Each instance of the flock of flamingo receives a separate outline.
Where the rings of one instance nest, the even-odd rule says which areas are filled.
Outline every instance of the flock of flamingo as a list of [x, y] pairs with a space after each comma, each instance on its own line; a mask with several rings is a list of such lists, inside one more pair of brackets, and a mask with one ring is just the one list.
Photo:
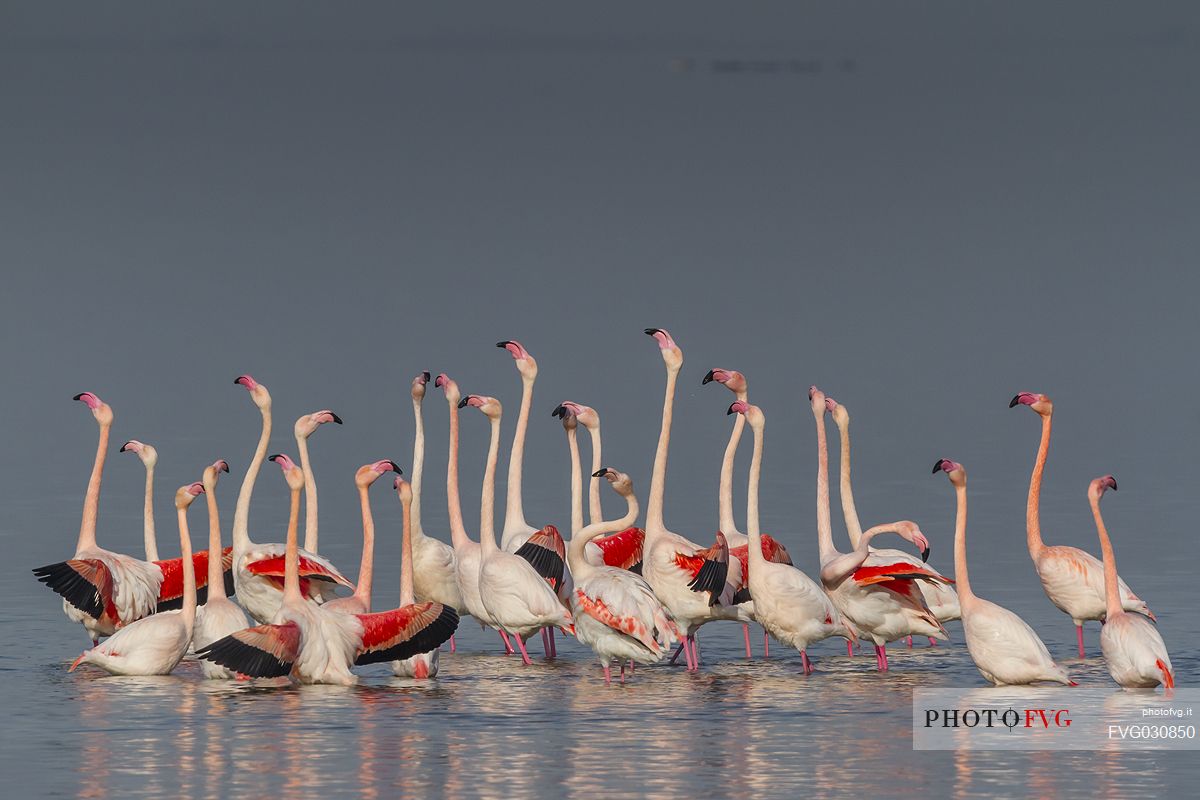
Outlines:
[[[361, 503], [363, 547], [356, 583], [319, 554], [317, 490], [306, 441], [322, 424], [342, 421], [328, 409], [299, 417], [294, 429], [299, 465], [285, 454], [268, 455], [273, 403], [266, 387], [247, 374], [237, 378], [262, 414], [262, 432], [240, 488], [232, 524], [232, 547], [223, 547], [216, 496], [217, 479], [230, 468], [223, 459], [204, 468], [201, 481], [178, 488], [175, 497], [182, 557], [158, 559], [152, 498], [157, 451], [136, 439], [121, 446], [145, 464], [144, 560], [97, 546], [97, 510], [114, 412], [92, 392], [78, 394], [99, 423], [99, 443], [87, 489], [76, 550], [72, 559], [33, 570], [38, 579], [61, 596], [67, 618], [84, 626], [94, 645], [75, 659], [117, 675], [167, 675], [192, 651], [208, 679], [291, 678], [306, 683], [354, 684], [354, 665], [388, 662], [399, 677], [435, 677], [443, 643], [455, 652], [454, 632], [463, 615], [498, 631], [505, 651], [531, 664], [526, 641], [539, 632], [547, 658], [556, 655], [555, 630], [571, 634], [594, 651], [610, 684], [615, 661], [625, 682], [626, 668], [662, 661], [675, 643], [690, 672], [700, 667], [697, 631], [709, 621], [741, 621], [747, 658], [751, 657], [750, 622], [764, 628], [764, 653], [772, 638], [799, 651], [804, 675], [814, 671], [807, 647], [830, 636], [846, 638], [849, 655], [860, 636], [872, 640], [878, 671], [888, 671], [887, 643], [928, 636], [931, 646], [948, 637], [944, 622], [961, 618], [968, 652], [984, 678], [997, 685], [1049, 682], [1075, 685], [1031, 627], [1018, 615], [973, 593], [968, 580], [966, 471], [960, 463], [939, 458], [932, 471], [946, 473], [957, 497], [953, 580], [927, 564], [929, 544], [917, 525], [907, 519], [862, 530], [855, 507], [850, 478], [849, 413], [814, 386], [809, 393], [817, 434], [817, 534], [820, 568], [816, 581], [797, 568], [780, 542], [760, 530], [759, 499], [765, 420], [762, 409], [750, 403], [744, 374], [713, 368], [702, 380], [722, 384], [736, 396], [726, 413], [736, 415], [719, 476], [719, 530], [712, 544], [698, 543], [666, 529], [663, 508], [674, 399], [684, 355], [666, 330], [650, 328], [667, 370], [665, 396], [644, 527], [635, 527], [640, 508], [629, 475], [603, 465], [599, 414], [588, 406], [566, 400], [553, 410], [565, 429], [571, 464], [570, 541], [553, 525], [529, 525], [522, 502], [523, 455], [538, 368], [535, 358], [516, 340], [497, 343], [511, 354], [522, 381], [522, 398], [509, 460], [504, 526], [497, 540], [494, 522], [494, 488], [500, 445], [501, 404], [494, 396], [463, 395], [446, 373], [431, 380], [443, 392], [449, 408], [447, 491], [450, 543], [426, 534], [420, 521], [425, 442], [422, 405], [432, 375], [424, 371], [411, 382], [415, 427], [411, 484], [391, 459], [365, 464], [354, 475]], [[1047, 396], [1022, 392], [1009, 405], [1027, 405], [1041, 418], [1042, 432], [1028, 495], [1026, 541], [1045, 594], [1075, 623], [1080, 657], [1084, 657], [1083, 622], [1102, 620], [1101, 647], [1111, 677], [1123, 687], [1174, 687], [1174, 671], [1150, 610], [1119, 577], [1099, 505], [1103, 493], [1118, 486], [1111, 475], [1094, 479], [1087, 490], [1104, 560], [1077, 548], [1043, 544], [1038, 507], [1054, 408]], [[403, 511], [401, 583], [397, 607], [373, 611], [372, 565], [375, 533], [368, 488], [389, 471]], [[476, 407], [489, 421], [490, 439], [483, 479], [478, 542], [465, 529], [459, 494], [459, 410]], [[280, 467], [291, 494], [285, 543], [257, 544], [249, 537], [249, 510], [256, 479], [266, 459]], [[840, 552], [833, 541], [825, 415], [838, 426], [841, 448], [839, 497], [852, 550]], [[734, 459], [747, 422], [753, 437], [744, 534], [735, 527], [732, 494]], [[193, 555], [186, 512], [200, 494], [207, 498], [209, 547]], [[590, 433], [592, 462], [585, 526], [578, 424]], [[616, 520], [602, 518], [601, 480], [625, 500], [626, 513]], [[875, 537], [891, 533], [909, 542], [917, 552], [872, 547]], [[297, 541], [302, 494], [305, 501], [304, 548]]]

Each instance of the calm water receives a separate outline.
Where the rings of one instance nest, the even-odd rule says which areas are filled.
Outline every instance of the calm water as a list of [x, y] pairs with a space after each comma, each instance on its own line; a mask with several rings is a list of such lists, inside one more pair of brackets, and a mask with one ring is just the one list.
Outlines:
[[[564, 642], [559, 660], [522, 669], [468, 622], [437, 680], [420, 686], [369, 668], [355, 690], [203, 683], [193, 663], [152, 682], [65, 671], [86, 640], [28, 570], [70, 555], [97, 428], [73, 394], [94, 390], [117, 411], [98, 536], [103, 547], [140, 552], [142, 465], [115, 448], [133, 437], [159, 448], [159, 548], [177, 553], [170, 495], [217, 457], [234, 467], [219, 491], [227, 537], [237, 484], [258, 434], [258, 415], [233, 377], [247, 371], [271, 388], [277, 416], [272, 450], [293, 452], [292, 420], [331, 407], [347, 422], [323, 427], [310, 443], [321, 493], [322, 551], [352, 572], [360, 546], [354, 468], [387, 457], [410, 469], [409, 381], [418, 370], [448, 371], [466, 391], [502, 399], [506, 453], [520, 384], [499, 339], [519, 338], [541, 362], [527, 451], [526, 510], [533, 523], [566, 521], [565, 447], [552, 407], [565, 398], [595, 406], [603, 418], [606, 463], [629, 472], [644, 500], [661, 404], [662, 362], [643, 327], [666, 326], [684, 349], [666, 511], [668, 526], [704, 542], [715, 531], [718, 461], [728, 434], [728, 392], [699, 382], [710, 367], [739, 368], [768, 418], [763, 523], [814, 574], [813, 430], [804, 390], [816, 382], [854, 415], [856, 497], [864, 523], [914, 518], [933, 543], [933, 564], [949, 568], [954, 495], [930, 464], [947, 456], [970, 471], [972, 584], [980, 594], [1022, 613], [1083, 685], [1108, 686], [1094, 624], [1086, 632], [1091, 659], [1076, 663], [1071, 623], [1043, 597], [1023, 546], [1024, 495], [1039, 429], [1032, 413], [1006, 406], [1016, 391], [1045, 391], [1056, 400], [1055, 437], [1042, 505], [1046, 541], [1097, 548], [1084, 493], [1091, 477], [1114, 472], [1122, 490], [1104, 501], [1123, 576], [1155, 609], [1182, 685], [1196, 685], [1200, 644], [1194, 580], [1197, 413], [1195, 253], [1200, 253], [1196, 9], [1188, 4], [1096, 9], [1092, 3], [856, 7], [775, 4], [755, 16], [727, 4], [607, 4], [604, 13], [483, 3], [460, 11], [288, 5], [271, 14], [213, 3], [166, 15], [79, 5], [68, 15], [31, 5], [1, 26], [0, 348], [5, 457], [0, 460], [0, 708], [0, 779], [12, 793], [67, 796], [506, 796], [529, 793], [697, 795], [1151, 795], [1193, 789], [1200, 777], [1195, 754], [915, 753], [909, 748], [912, 686], [982, 686], [961, 644], [892, 653], [890, 675], [874, 675], [871, 655], [847, 659], [840, 640], [813, 648], [818, 674], [802, 678], [794, 652], [746, 663], [736, 624], [703, 629], [701, 674], [664, 666], [640, 669], [630, 686], [605, 688], [588, 652]], [[444, 532], [445, 405], [432, 392], [427, 403], [426, 529]], [[376, 488], [378, 605], [398, 582], [399, 504]], [[268, 468], [255, 493], [250, 529], [258, 542], [281, 539], [287, 490]], [[475, 519], [487, 426], [479, 415], [464, 414], [462, 474], [466, 519]], [[748, 441], [740, 456], [736, 500], [742, 506]]]

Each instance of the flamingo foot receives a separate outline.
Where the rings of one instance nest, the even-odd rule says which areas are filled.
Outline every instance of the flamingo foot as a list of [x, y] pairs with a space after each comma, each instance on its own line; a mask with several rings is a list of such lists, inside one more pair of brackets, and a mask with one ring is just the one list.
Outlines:
[[1076, 627], [1077, 634], [1078, 654], [1079, 658], [1085, 658], [1085, 653], [1083, 633], [1083, 628], [1081, 624]]
[[517, 643], [524, 665], [529, 666], [533, 663], [529, 657], [522, 637], [518, 635], [513, 635]]
[[745, 657], [748, 659], [752, 659], [752, 652], [751, 648], [749, 627], [748, 623], [743, 623], [743, 631], [745, 651]]
[[504, 644], [504, 654], [509, 655], [515, 652], [505, 631], [501, 629], [499, 632]]

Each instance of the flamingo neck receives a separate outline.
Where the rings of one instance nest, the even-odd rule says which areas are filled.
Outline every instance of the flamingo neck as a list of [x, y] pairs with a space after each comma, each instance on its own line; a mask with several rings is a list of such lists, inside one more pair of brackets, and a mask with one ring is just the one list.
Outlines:
[[234, 552], [238, 557], [252, 546], [248, 533], [248, 515], [253, 489], [261, 466], [266, 457], [270, 437], [272, 420], [270, 405], [261, 408], [262, 418], [262, 431], [255, 451], [242, 482], [236, 503], [232, 527], [232, 541]]
[[673, 403], [679, 367], [668, 367], [660, 433], [655, 456], [651, 485], [646, 515], [646, 535], [657, 534], [666, 530], [663, 521], [663, 510], [671, 424], [673, 417]]
[[459, 439], [459, 418], [457, 405], [449, 403], [450, 428], [449, 437], [449, 450], [447, 466], [447, 492], [449, 527], [453, 546], [457, 551], [467, 547], [471, 542], [464, 526], [459, 489], [459, 466], [458, 461]]
[[285, 574], [284, 581], [283, 602], [299, 602], [303, 599], [300, 590], [299, 574], [298, 523], [301, 489], [293, 489], [290, 493], [290, 499], [289, 518], [285, 548]]
[[143, 523], [144, 531], [144, 543], [146, 561], [158, 561], [158, 556], [153, 505], [154, 465], [146, 465], [146, 479], [144, 495]]
[[497, 467], [500, 435], [500, 418], [490, 418], [490, 438], [481, 496], [480, 523], [480, 536], [481, 550], [485, 555], [495, 551], [497, 547], [495, 534], [494, 515], [495, 480]]
[[101, 423], [99, 427], [99, 442], [85, 496], [80, 530], [77, 545], [77, 553], [96, 546], [96, 533], [102, 476], [110, 434], [110, 423]]
[[1106, 606], [1106, 613], [1109, 620], [1123, 612], [1118, 585], [1118, 573], [1115, 561], [1115, 556], [1107, 529], [1102, 517], [1098, 498], [1089, 498], [1102, 552]]
[[[744, 414], [736, 414], [730, 437], [725, 450], [721, 466], [718, 498], [719, 508], [719, 529], [727, 534], [737, 535], [739, 532], [734, 518], [733, 505], [733, 474], [736, 455], [746, 422]], [[736, 398], [744, 403], [747, 399], [747, 392], [736, 392]]]
[[515, 534], [523, 532], [530, 527], [526, 521], [523, 509], [522, 484], [523, 457], [535, 379], [522, 376], [522, 397], [511, 450], [508, 470], [505, 521], [502, 537], [506, 539]]
[[413, 397], [414, 423], [414, 436], [411, 487], [412, 494], [411, 509], [412, 529], [414, 538], [423, 536], [423, 529], [421, 525], [421, 491], [423, 480], [423, 468], [425, 453], [425, 439], [423, 423], [423, 414], [422, 399]]
[[764, 446], [764, 424], [752, 425], [753, 439], [753, 448], [747, 492], [747, 509], [748, 563], [759, 565], [766, 563], [762, 552], [759, 507], [759, 496], [762, 458]]
[[845, 420], [836, 420], [839, 429], [840, 441], [840, 478], [839, 493], [846, 527], [852, 548], [857, 548], [862, 535], [862, 529], [854, 501], [851, 480], [851, 473], [849, 420], [847, 416]]
[[373, 571], [373, 554], [375, 535], [375, 527], [369, 501], [369, 491], [367, 486], [359, 486], [360, 507], [363, 529], [363, 546], [358, 577], [354, 594], [369, 610], [371, 598]]
[[399, 603], [401, 607], [409, 605], [415, 601], [414, 586], [414, 571], [412, 551], [413, 521], [413, 505], [412, 501], [405, 502], [402, 498], [402, 513], [403, 517], [402, 530], [402, 542], [400, 580], [400, 594]]
[[182, 618], [185, 624], [185, 629], [190, 634], [193, 629], [197, 603], [196, 590], [196, 579], [186, 509], [178, 509], [178, 524], [180, 537], [183, 577]]
[[967, 491], [965, 485], [955, 485], [956, 501], [956, 513], [954, 551], [956, 588], [960, 599], [969, 599], [974, 597], [969, 581], [967, 564], [966, 545], [967, 510]]
[[208, 513], [209, 530], [207, 574], [207, 591], [209, 600], [225, 597], [224, 574], [222, 559], [222, 545], [220, 529], [220, 519], [214, 489], [206, 485], [206, 501]]
[[828, 471], [828, 453], [824, 414], [815, 414], [818, 448], [818, 464], [816, 497], [817, 507], [817, 521], [819, 554], [822, 564], [838, 555], [832, 539]]
[[[602, 521], [603, 515], [600, 485], [600, 478], [592, 477], [589, 484], [589, 502], [588, 523], [594, 523]], [[602, 459], [601, 434], [598, 422], [595, 428], [589, 429], [592, 447], [592, 464], [591, 475], [603, 468]]]
[[599, 569], [585, 559], [585, 548], [587, 543], [597, 537], [623, 530], [633, 525], [639, 512], [638, 501], [631, 490], [626, 497], [627, 513], [619, 519], [594, 522], [583, 528], [577, 534], [573, 535], [568, 546], [568, 567], [578, 583]]
[[1051, 415], [1044, 415], [1042, 419], [1042, 434], [1031, 478], [1028, 496], [1026, 521], [1027, 533], [1027, 544], [1031, 555], [1036, 559], [1044, 548], [1040, 527], [1040, 495], [1044, 470], [1048, 454], [1051, 434]]
[[298, 434], [295, 437], [304, 478], [305, 506], [305, 537], [304, 550], [314, 554], [318, 553], [318, 500], [314, 474], [311, 465], [306, 437]]
[[576, 429], [571, 428], [566, 431], [571, 460], [570, 483], [571, 509], [571, 535], [575, 536], [583, 527], [582, 478], [580, 451], [578, 445]]

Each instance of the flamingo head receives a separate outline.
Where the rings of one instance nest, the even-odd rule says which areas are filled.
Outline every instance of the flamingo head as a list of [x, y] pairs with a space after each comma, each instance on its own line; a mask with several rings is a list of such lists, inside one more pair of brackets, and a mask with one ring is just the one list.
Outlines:
[[179, 510], [186, 510], [198, 496], [205, 493], [205, 489], [202, 483], [196, 482], [180, 487], [177, 491], [175, 497], [175, 507]]
[[281, 469], [288, 485], [291, 490], [296, 491], [303, 489], [304, 485], [304, 477], [303, 472], [287, 454], [275, 454], [269, 456], [269, 460], [277, 464]]
[[552, 411], [552, 416], [560, 417], [563, 421], [565, 427], [568, 416], [572, 417], [590, 431], [594, 432], [599, 430], [600, 421], [598, 413], [591, 407], [571, 401], [564, 401]]
[[927, 561], [929, 556], [930, 550], [929, 542], [921, 531], [918, 525], [914, 522], [905, 520], [894, 523], [895, 530], [898, 534], [918, 548], [923, 562]]
[[413, 495], [410, 482], [406, 481], [401, 475], [397, 475], [393, 482], [393, 486], [403, 506], [408, 506], [412, 503]]
[[154, 467], [157, 463], [158, 456], [157, 451], [153, 446], [143, 443], [137, 440], [130, 440], [121, 445], [120, 452], [134, 452], [146, 467], [150, 468]]
[[464, 396], [458, 403], [458, 408], [471, 407], [479, 409], [482, 413], [490, 419], [499, 420], [502, 414], [502, 406], [499, 400], [494, 397], [477, 395], [471, 395]]
[[383, 473], [391, 471], [399, 475], [402, 473], [401, 468], [394, 462], [390, 460], [381, 460], [368, 464], [364, 465], [357, 470], [355, 476], [355, 484], [360, 488], [364, 489], [372, 485]]
[[760, 407], [743, 400], [737, 400], [732, 403], [727, 410], [727, 415], [736, 413], [743, 415], [752, 428], [759, 429], [765, 424], [765, 418]]
[[842, 405], [832, 398], [827, 396], [825, 400], [826, 404], [826, 408], [835, 422], [840, 427], [844, 427], [848, 425], [849, 421], [849, 415], [847, 409]]
[[1047, 395], [1027, 392], [1020, 392], [1013, 397], [1009, 405], [1010, 408], [1020, 405], [1026, 405], [1043, 417], [1051, 416], [1053, 409], [1053, 403]]
[[337, 414], [330, 410], [325, 409], [304, 415], [297, 419], [294, 427], [295, 437], [306, 439], [322, 425], [330, 422], [342, 425], [343, 421]]
[[441, 373], [436, 376], [434, 383], [435, 387], [443, 390], [446, 398], [451, 407], [459, 407], [461, 395], [460, 391], [456, 382], [445, 373]]
[[422, 400], [425, 394], [427, 385], [432, 379], [429, 371], [422, 371], [413, 378], [411, 386], [411, 395], [414, 400]]
[[564, 430], [569, 432], [576, 430], [578, 421], [573, 409], [564, 404], [560, 404], [551, 412], [553, 416], [561, 419]]
[[654, 338], [660, 349], [664, 362], [669, 369], [678, 371], [682, 367], [683, 361], [683, 353], [672, 338], [667, 330], [659, 328], [645, 328], [644, 333]]
[[505, 340], [495, 343], [498, 348], [506, 349], [514, 358], [514, 362], [523, 379], [532, 381], [537, 375], [537, 363], [533, 356], [518, 342], [514, 340]]
[[1090, 483], [1088, 493], [1090, 498], [1096, 501], [1100, 499], [1107, 490], [1117, 491], [1118, 488], [1116, 480], [1112, 475], [1105, 475], [1095, 479]]
[[748, 389], [748, 384], [744, 375], [736, 370], [727, 370], [719, 368], [714, 368], [707, 373], [702, 381], [702, 386], [714, 381], [723, 385], [735, 394], [744, 395]]
[[237, 377], [234, 382], [235, 385], [240, 385], [248, 390], [254, 403], [258, 408], [263, 409], [269, 408], [271, 404], [271, 397], [265, 385], [259, 383], [251, 376], [246, 373]]
[[809, 387], [809, 396], [814, 416], [819, 420], [823, 418], [824, 414], [829, 410], [825, 394], [816, 386], [814, 385]]
[[81, 392], [72, 399], [85, 403], [91, 411], [94, 417], [100, 425], [111, 425], [114, 415], [111, 408], [96, 395], [91, 392]]
[[230, 471], [228, 463], [224, 460], [217, 460], [204, 469], [202, 477], [202, 482], [207, 492], [212, 492], [217, 484], [220, 473], [223, 472], [227, 473]]
[[953, 485], [957, 486], [965, 486], [966, 480], [965, 469], [962, 464], [946, 459], [939, 459], [933, 466], [932, 473], [935, 474], [940, 471], [945, 472]]
[[592, 478], [603, 478], [608, 480], [613, 489], [622, 496], [626, 496], [632, 492], [633, 488], [631, 479], [629, 475], [608, 467], [598, 470], [592, 474]]

